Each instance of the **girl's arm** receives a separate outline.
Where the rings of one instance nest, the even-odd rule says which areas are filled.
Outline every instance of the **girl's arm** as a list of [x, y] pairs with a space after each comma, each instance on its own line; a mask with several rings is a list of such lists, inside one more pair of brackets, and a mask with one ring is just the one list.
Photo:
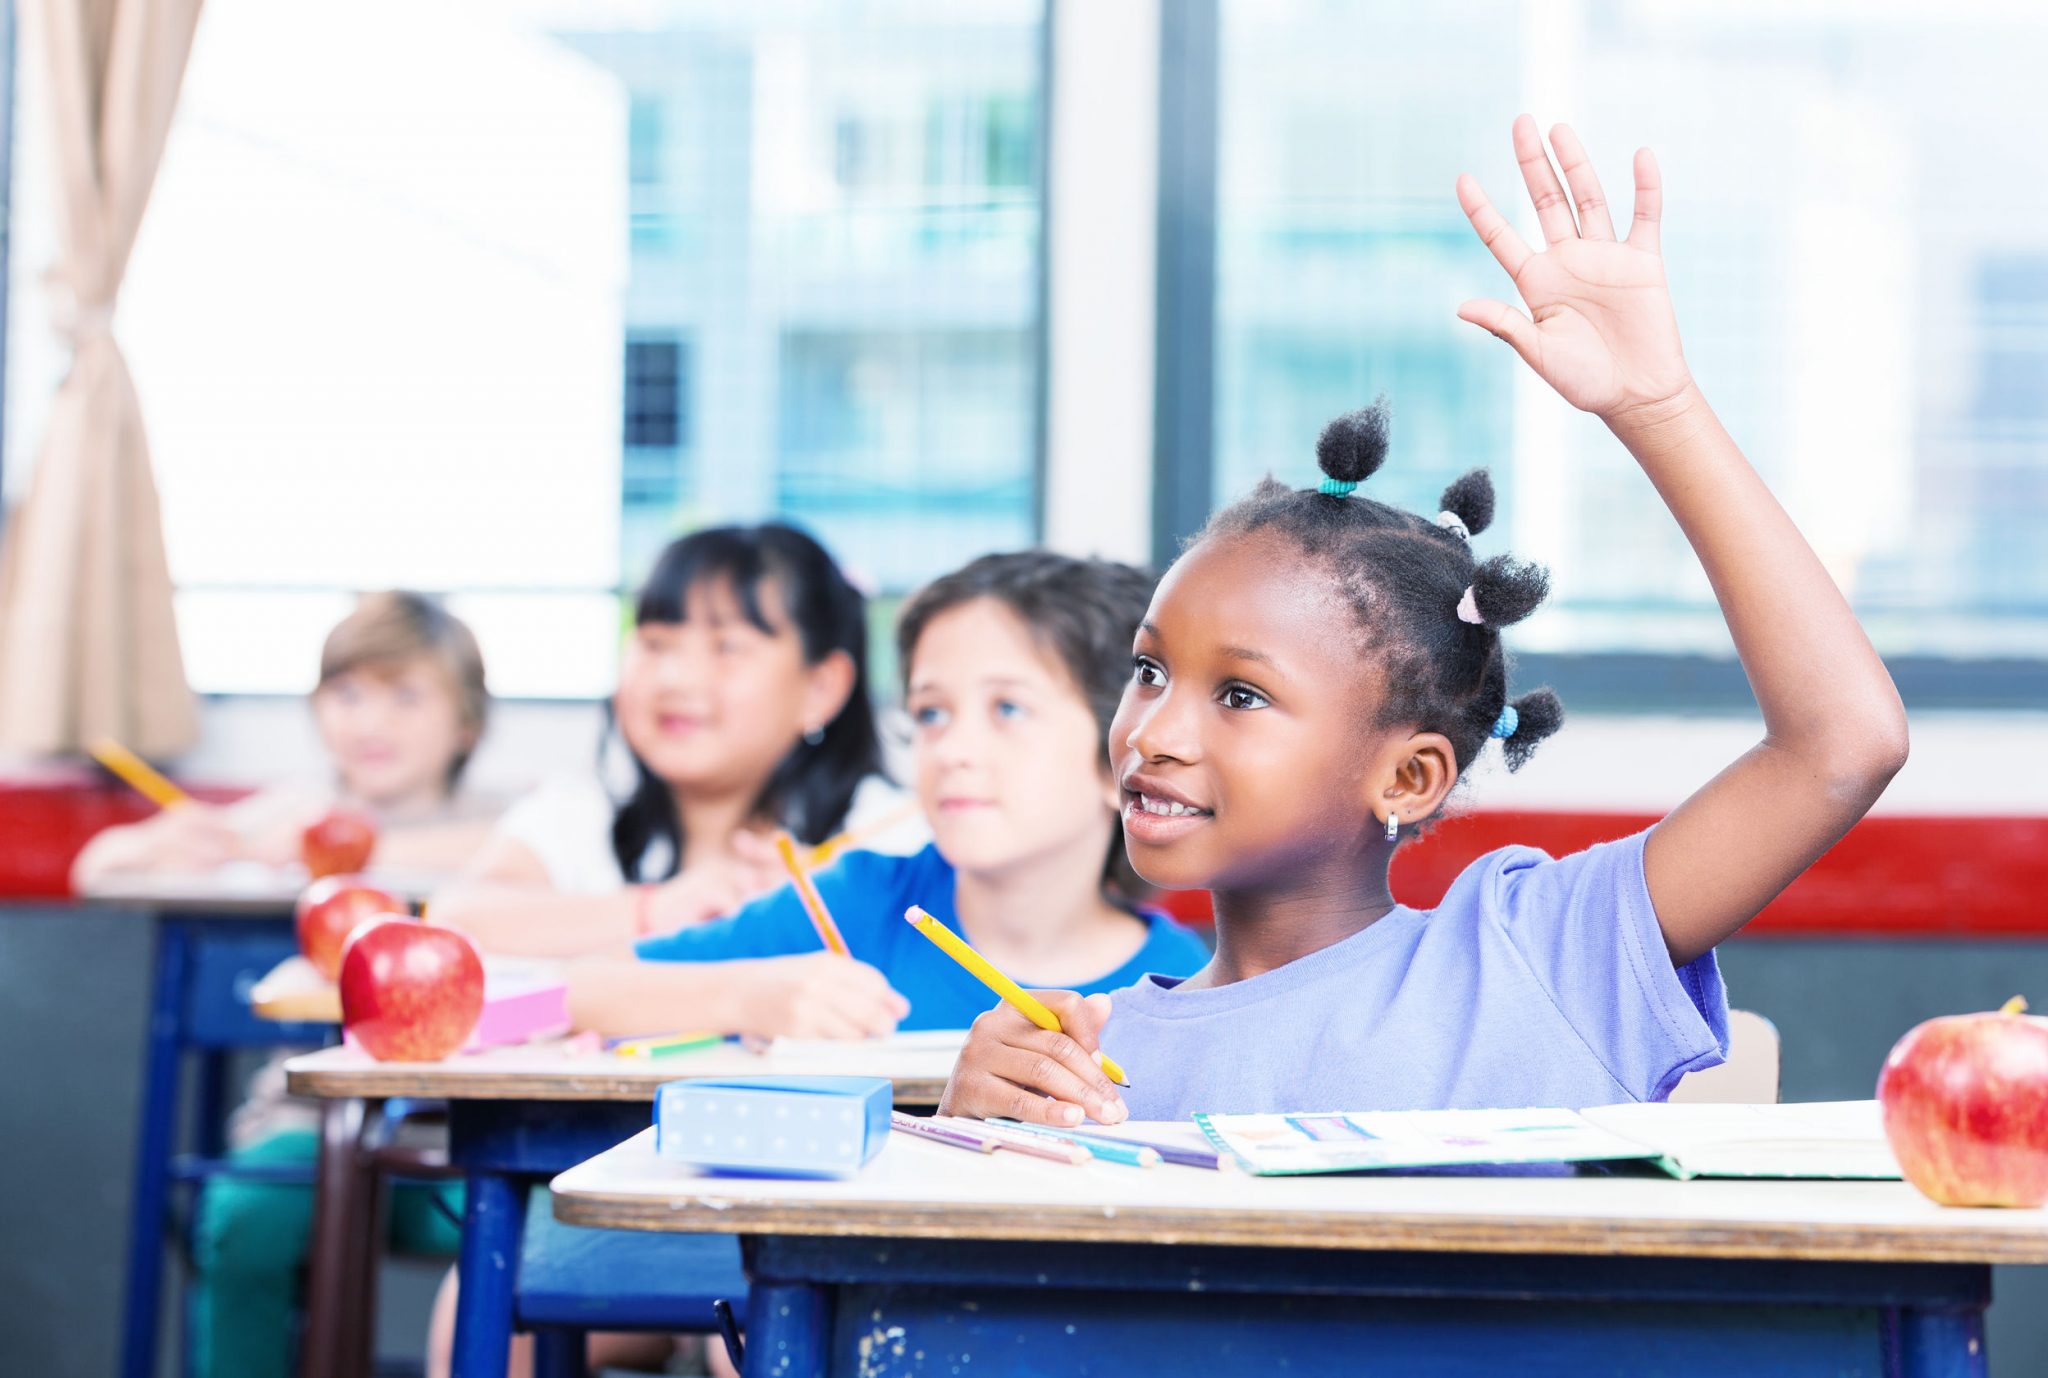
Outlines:
[[910, 1007], [875, 968], [846, 957], [822, 952], [774, 958], [707, 962], [663, 962], [592, 956], [570, 966], [568, 974], [570, 1017], [575, 1027], [612, 1035], [702, 1031], [728, 1034], [856, 1039], [890, 1034]]
[[605, 954], [628, 958], [641, 938], [673, 931], [737, 909], [762, 889], [765, 881], [753, 868], [696, 866], [669, 881], [649, 887], [628, 887], [612, 894], [574, 895], [557, 892], [540, 857], [518, 840], [501, 834], [491, 837], [461, 878], [435, 893], [426, 909], [431, 922], [464, 932], [484, 950], [506, 955], [557, 958]]
[[145, 820], [102, 830], [91, 839], [73, 861], [69, 878], [73, 893], [88, 894], [108, 880], [119, 875], [154, 871], [203, 872], [242, 858], [243, 841], [220, 807], [199, 802], [187, 802], [165, 809]]
[[1907, 758], [1908, 740], [1904, 710], [1886, 669], [1820, 561], [1718, 421], [1685, 367], [1659, 252], [1662, 183], [1649, 150], [1636, 153], [1634, 221], [1626, 240], [1617, 241], [1598, 181], [1576, 136], [1560, 124], [1550, 138], [1570, 191], [1560, 184], [1532, 120], [1522, 115], [1514, 125], [1514, 144], [1549, 249], [1533, 254], [1469, 176], [1459, 178], [1458, 196], [1475, 229], [1516, 283], [1530, 315], [1499, 301], [1467, 301], [1458, 314], [1503, 339], [1569, 402], [1601, 417], [1641, 465], [1691, 543], [1711, 582], [1764, 719], [1764, 739], [1683, 802], [1651, 833], [1644, 857], [1649, 888], [1673, 962], [1687, 963], [1736, 932], [1863, 816]]

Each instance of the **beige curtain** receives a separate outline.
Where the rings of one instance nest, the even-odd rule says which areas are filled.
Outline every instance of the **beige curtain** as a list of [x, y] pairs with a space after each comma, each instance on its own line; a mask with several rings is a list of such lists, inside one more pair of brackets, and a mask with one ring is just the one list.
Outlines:
[[190, 745], [197, 734], [196, 709], [182, 671], [157, 500], [138, 397], [110, 328], [119, 289], [161, 157], [197, 21], [201, 0], [24, 0], [25, 57], [46, 63], [64, 219], [60, 259], [50, 274], [53, 324], [72, 345], [72, 365], [51, 407], [30, 490], [12, 519], [0, 552], [0, 749], [44, 753], [74, 751], [97, 737], [112, 736], [144, 755], [172, 754]]

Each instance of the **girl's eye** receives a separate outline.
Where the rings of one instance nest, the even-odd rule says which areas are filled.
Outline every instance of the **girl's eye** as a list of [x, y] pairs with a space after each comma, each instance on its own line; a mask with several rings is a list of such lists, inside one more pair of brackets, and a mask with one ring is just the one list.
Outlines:
[[1009, 700], [999, 700], [994, 707], [997, 717], [1007, 719], [1022, 716], [1024, 711], [1021, 705]]
[[1223, 700], [1227, 707], [1237, 710], [1252, 710], [1268, 706], [1269, 701], [1262, 695], [1256, 691], [1243, 686], [1233, 686], [1225, 690]]
[[912, 719], [918, 727], [935, 727], [942, 724], [945, 718], [944, 710], [934, 706], [925, 706], [912, 710]]
[[1155, 662], [1140, 656], [1134, 662], [1134, 679], [1137, 684], [1147, 687], [1162, 687], [1165, 682], [1165, 671]]

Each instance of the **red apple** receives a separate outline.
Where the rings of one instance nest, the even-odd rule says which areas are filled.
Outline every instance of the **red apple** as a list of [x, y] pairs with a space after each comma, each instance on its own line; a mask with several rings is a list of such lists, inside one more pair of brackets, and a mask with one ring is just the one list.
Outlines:
[[2036, 1207], [2048, 1200], [2048, 1019], [2024, 1015], [2025, 1001], [2017, 996], [2000, 1011], [1936, 1018], [1911, 1029], [1889, 1053], [1877, 1086], [1887, 1138], [1906, 1178], [1925, 1195], [1943, 1205]]
[[343, 948], [339, 984], [345, 1030], [375, 1059], [396, 1061], [432, 1061], [448, 1056], [466, 1042], [483, 1012], [484, 970], [476, 947], [459, 932], [393, 916], [356, 928]]
[[359, 811], [339, 808], [330, 811], [304, 830], [301, 840], [301, 857], [310, 875], [315, 878], [360, 871], [367, 865], [377, 840], [376, 825], [372, 819]]
[[370, 918], [384, 915], [405, 916], [405, 906], [395, 897], [353, 875], [330, 875], [314, 881], [301, 894], [295, 908], [296, 933], [301, 951], [328, 982], [338, 978], [343, 944], [353, 928]]

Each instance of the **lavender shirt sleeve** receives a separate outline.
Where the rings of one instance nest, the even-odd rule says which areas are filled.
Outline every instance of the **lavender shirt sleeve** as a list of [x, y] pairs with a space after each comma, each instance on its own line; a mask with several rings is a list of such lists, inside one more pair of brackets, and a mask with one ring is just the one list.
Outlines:
[[1554, 860], [1532, 848], [1509, 848], [1478, 865], [1482, 913], [1497, 923], [1570, 1025], [1618, 1082], [1644, 1100], [1663, 1100], [1684, 1074], [1723, 1063], [1727, 1045], [1727, 1001], [1716, 958], [1712, 951], [1674, 970], [1648, 890], [1644, 868], [1645, 832]]

